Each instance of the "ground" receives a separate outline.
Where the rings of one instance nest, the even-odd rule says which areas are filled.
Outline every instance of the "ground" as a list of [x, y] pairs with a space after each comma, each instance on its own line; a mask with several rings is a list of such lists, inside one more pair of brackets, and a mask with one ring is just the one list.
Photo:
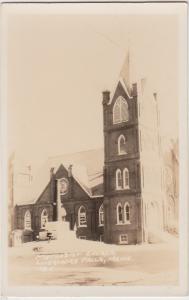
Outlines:
[[74, 243], [66, 243], [54, 241], [33, 242], [24, 244], [19, 247], [9, 248], [9, 284], [14, 285], [106, 285], [174, 285], [178, 284], [178, 238], [172, 237], [166, 241], [156, 244], [130, 245], [109, 245], [102, 243], [82, 240], [78, 240]]

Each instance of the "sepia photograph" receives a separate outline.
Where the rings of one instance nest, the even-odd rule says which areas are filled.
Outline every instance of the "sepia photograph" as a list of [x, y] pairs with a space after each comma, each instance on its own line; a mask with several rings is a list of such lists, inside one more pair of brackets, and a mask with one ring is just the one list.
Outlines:
[[181, 181], [186, 147], [186, 142], [181, 134], [186, 132], [186, 109], [182, 117], [180, 113], [186, 105], [186, 35], [187, 5], [182, 3], [107, 3], [11, 4], [7, 3], [2, 8], [3, 71], [3, 106], [4, 145], [5, 191], [3, 198], [5, 226], [3, 230], [5, 263], [4, 281], [5, 289], [10, 296], [20, 295], [31, 296], [34, 291], [37, 296], [43, 295], [48, 296], [48, 288], [52, 288], [51, 296], [64, 295], [63, 289], [69, 287], [72, 296], [72, 287], [91, 287], [91, 296], [95, 287], [124, 289], [124, 296], [137, 293], [137, 289], [152, 288], [151, 295], [156, 296], [162, 292], [170, 296], [179, 294], [181, 281], [186, 288], [186, 269], [181, 268], [187, 264], [186, 255], [188, 240], [184, 235], [188, 223], [186, 198], [182, 192], [185, 180]]

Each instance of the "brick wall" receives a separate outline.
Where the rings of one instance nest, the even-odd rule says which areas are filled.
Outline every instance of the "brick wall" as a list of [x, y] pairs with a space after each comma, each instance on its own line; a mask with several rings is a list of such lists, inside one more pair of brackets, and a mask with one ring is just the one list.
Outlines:
[[[137, 99], [136, 94], [131, 98], [128, 96], [121, 83], [119, 82], [110, 104], [109, 99], [108, 92], [105, 92], [103, 101], [104, 129], [104, 140], [105, 148], [104, 152], [105, 156], [104, 177], [104, 196], [105, 218], [104, 235], [106, 243], [113, 243], [118, 244], [120, 241], [120, 234], [127, 234], [129, 244], [134, 244], [141, 241], [141, 198], [140, 194], [141, 188], [139, 146], [138, 126], [137, 109]], [[113, 124], [113, 109], [116, 99], [121, 95], [127, 102], [128, 106], [129, 120], [118, 124]], [[130, 224], [125, 224], [117, 225], [117, 204], [120, 203], [123, 207], [126, 202], [130, 205]], [[129, 172], [129, 189], [116, 190], [116, 170], [120, 169], [122, 172], [124, 168], [127, 168]], [[126, 139], [126, 154], [122, 155], [119, 155], [118, 150], [118, 137], [123, 134]]]
[[[32, 218], [32, 222], [33, 238], [35, 238], [39, 231], [41, 227], [41, 216], [43, 209], [46, 209], [48, 213], [48, 221], [56, 221], [57, 217], [56, 212], [57, 179], [64, 178], [68, 180], [69, 184], [68, 193], [62, 196], [61, 197], [61, 201], [66, 211], [67, 216], [65, 217], [70, 224], [70, 229], [73, 230], [76, 224], [77, 230], [77, 237], [83, 236], [90, 240], [99, 240], [101, 235], [103, 234], [103, 227], [99, 227], [98, 215], [98, 211], [103, 201], [103, 197], [101, 198], [95, 198], [91, 199], [87, 193], [82, 188], [78, 182], [72, 177], [68, 177], [68, 172], [62, 164], [55, 174], [51, 174], [50, 180], [46, 187], [37, 200], [35, 204], [29, 205], [16, 206], [15, 211], [16, 220], [15, 221], [15, 229], [20, 229], [24, 230], [24, 218], [25, 212], [29, 209], [31, 213]], [[86, 208], [87, 216], [87, 227], [78, 227], [78, 211], [81, 205]]]

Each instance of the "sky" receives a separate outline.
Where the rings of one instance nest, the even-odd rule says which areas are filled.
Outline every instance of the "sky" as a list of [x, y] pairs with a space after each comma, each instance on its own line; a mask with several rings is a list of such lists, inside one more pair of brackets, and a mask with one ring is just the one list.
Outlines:
[[117, 81], [128, 50], [130, 54], [130, 67], [131, 81], [135, 81], [145, 77], [153, 82], [154, 88], [158, 95], [161, 118], [161, 133], [165, 142], [171, 138], [176, 139], [178, 132], [178, 20], [176, 15], [155, 14], [151, 15], [103, 14], [96, 15], [52, 14], [48, 13], [41, 14], [12, 14], [9, 18], [7, 29], [7, 76], [8, 133], [8, 153], [15, 151], [18, 156], [29, 163], [34, 164], [43, 162], [47, 157], [62, 154], [103, 147], [102, 91], [107, 89], [112, 92]]

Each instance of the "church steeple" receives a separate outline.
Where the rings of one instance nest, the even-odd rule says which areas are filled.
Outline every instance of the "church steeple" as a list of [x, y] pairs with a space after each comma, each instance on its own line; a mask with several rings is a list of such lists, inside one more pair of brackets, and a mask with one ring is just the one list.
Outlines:
[[120, 72], [120, 77], [123, 81], [125, 85], [126, 86], [129, 93], [130, 95], [131, 89], [131, 83], [132, 85], [131, 78], [130, 62], [131, 60], [130, 56], [130, 52], [129, 49], [126, 55], [125, 59]]

